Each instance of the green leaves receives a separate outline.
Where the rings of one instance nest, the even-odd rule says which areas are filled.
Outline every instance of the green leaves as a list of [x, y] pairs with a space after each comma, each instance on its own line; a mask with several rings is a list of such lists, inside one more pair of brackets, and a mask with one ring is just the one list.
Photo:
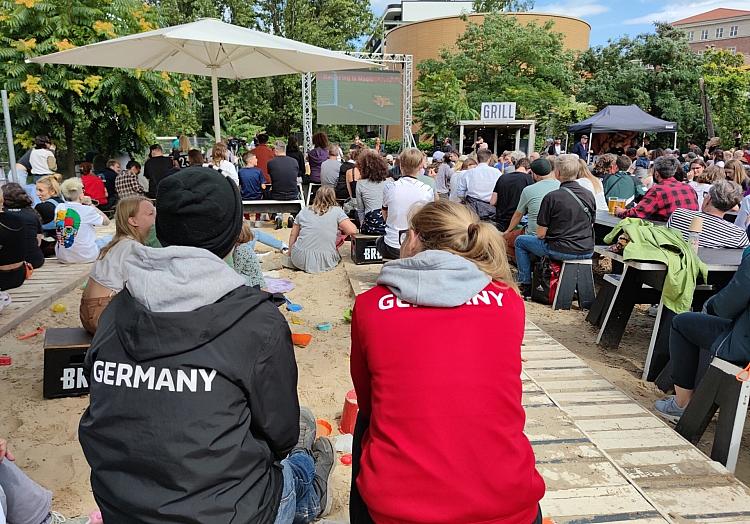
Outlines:
[[711, 103], [718, 134], [722, 139], [722, 145], [727, 148], [734, 145], [734, 130], [750, 130], [750, 69], [744, 66], [742, 55], [719, 49], [708, 49], [704, 55], [704, 63], [702, 69], [707, 95]]

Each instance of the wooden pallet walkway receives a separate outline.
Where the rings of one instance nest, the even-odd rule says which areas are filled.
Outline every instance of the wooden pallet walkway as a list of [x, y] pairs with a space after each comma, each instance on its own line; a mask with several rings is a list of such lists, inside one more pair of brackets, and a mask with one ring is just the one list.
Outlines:
[[[526, 360], [522, 376], [524, 405], [527, 416], [525, 431], [534, 449], [538, 468], [548, 488], [541, 504], [544, 515], [552, 517], [557, 524], [585, 524], [594, 523], [625, 524], [697, 523], [718, 524], [750, 522], [750, 490], [720, 464], [711, 460], [666, 424], [589, 367], [586, 363], [531, 322], [527, 322], [522, 354]], [[379, 266], [355, 266], [346, 266], [355, 296], [374, 286]]]
[[47, 259], [41, 268], [34, 270], [32, 277], [19, 288], [8, 291], [13, 302], [0, 312], [0, 337], [17, 327], [21, 322], [30, 318], [39, 311], [52, 304], [55, 300], [81, 285], [88, 277], [92, 264], [61, 264], [55, 259]]

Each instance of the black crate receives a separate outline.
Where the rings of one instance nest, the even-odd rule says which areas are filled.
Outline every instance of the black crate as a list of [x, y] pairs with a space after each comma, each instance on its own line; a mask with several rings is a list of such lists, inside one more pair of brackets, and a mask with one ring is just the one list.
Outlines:
[[51, 328], [46, 330], [44, 345], [43, 397], [47, 399], [84, 395], [89, 393], [89, 385], [83, 374], [83, 364], [85, 356], [91, 342], [91, 335], [82, 328]]
[[359, 265], [366, 264], [378, 264], [383, 263], [383, 258], [376, 247], [376, 243], [379, 236], [373, 235], [357, 234], [350, 237], [351, 243], [351, 257], [355, 264]]

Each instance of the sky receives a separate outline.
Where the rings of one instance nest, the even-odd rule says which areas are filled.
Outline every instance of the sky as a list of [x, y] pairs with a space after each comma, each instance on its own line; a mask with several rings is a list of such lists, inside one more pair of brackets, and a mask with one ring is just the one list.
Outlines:
[[[590, 45], [605, 45], [610, 38], [614, 40], [623, 35], [635, 36], [645, 32], [653, 32], [653, 21], [671, 22], [717, 8], [729, 8], [750, 10], [750, 0], [664, 0], [658, 3], [651, 0], [536, 0], [534, 11], [557, 13], [581, 18], [591, 25]], [[377, 17], [381, 16], [386, 5], [399, 2], [399, 0], [371, 0], [372, 8]]]

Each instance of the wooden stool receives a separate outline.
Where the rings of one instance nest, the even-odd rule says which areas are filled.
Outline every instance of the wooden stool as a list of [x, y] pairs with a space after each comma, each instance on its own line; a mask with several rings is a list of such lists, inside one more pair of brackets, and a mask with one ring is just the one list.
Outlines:
[[374, 264], [383, 263], [383, 258], [375, 245], [379, 236], [375, 235], [367, 235], [359, 233], [350, 236], [351, 244], [351, 257], [355, 264], [359, 265], [366, 264]]
[[593, 268], [592, 259], [587, 259], [583, 260], [573, 260], [563, 261], [558, 284], [552, 306], [553, 310], [561, 309], [568, 310], [571, 306], [576, 290], [578, 294], [578, 302], [581, 309], [589, 309], [594, 301], [595, 297], [593, 275]]
[[743, 369], [722, 359], [714, 357], [708, 370], [695, 391], [689, 404], [676, 427], [677, 432], [696, 446], [717, 410], [719, 415], [710, 457], [723, 464], [730, 472], [734, 472], [740, 449], [741, 440], [750, 400], [750, 381], [739, 381], [736, 377]]
[[82, 328], [50, 328], [45, 331], [44, 348], [43, 394], [46, 399], [76, 396], [87, 394], [89, 390], [89, 385], [83, 374], [83, 362], [92, 338], [90, 334]]

